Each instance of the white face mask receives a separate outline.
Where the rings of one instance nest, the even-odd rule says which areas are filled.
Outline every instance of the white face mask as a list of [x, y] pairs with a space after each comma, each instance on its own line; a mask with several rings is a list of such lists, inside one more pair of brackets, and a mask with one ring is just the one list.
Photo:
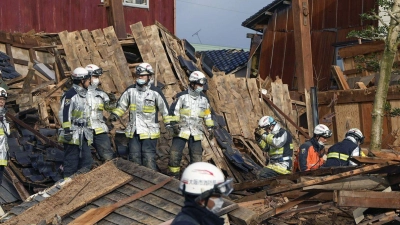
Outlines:
[[207, 209], [215, 214], [219, 212], [220, 211], [222, 207], [224, 202], [222, 198], [213, 198], [209, 200], [212, 200], [214, 203], [214, 207], [210, 209], [207, 208]]
[[98, 86], [100, 82], [99, 78], [92, 78], [92, 80], [91, 84], [94, 86]]
[[138, 85], [142, 85], [146, 83], [146, 80], [142, 79], [137, 79], [136, 81]]

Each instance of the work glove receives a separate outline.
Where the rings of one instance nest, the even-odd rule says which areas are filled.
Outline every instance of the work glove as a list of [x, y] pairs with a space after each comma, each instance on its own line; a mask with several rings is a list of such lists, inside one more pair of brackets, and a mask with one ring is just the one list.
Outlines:
[[70, 129], [71, 128], [65, 128], [64, 131], [64, 140], [68, 142], [70, 142], [72, 139], [73, 134], [72, 133]]
[[118, 120], [118, 116], [116, 114], [112, 113], [111, 114], [108, 119], [110, 122], [114, 122]]
[[257, 127], [259, 128], [256, 128], [254, 133], [255, 137], [256, 141], [257, 140], [261, 139], [264, 134], [267, 135], [268, 133], [265, 129], [261, 128]]
[[172, 125], [173, 131], [174, 134], [177, 135], [180, 133], [180, 127], [178, 123], [176, 123]]
[[116, 103], [117, 101], [117, 100], [114, 94], [112, 93], [107, 93], [108, 96], [110, 100], [110, 103]]
[[213, 127], [209, 127], [208, 130], [209, 136], [209, 140], [212, 140], [214, 137], [214, 128]]

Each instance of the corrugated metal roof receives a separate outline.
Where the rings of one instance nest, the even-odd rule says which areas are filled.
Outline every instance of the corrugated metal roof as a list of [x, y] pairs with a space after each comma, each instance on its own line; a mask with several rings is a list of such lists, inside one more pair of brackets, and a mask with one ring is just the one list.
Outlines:
[[240, 50], [234, 49], [226, 49], [222, 50], [218, 50], [208, 51], [201, 52], [201, 54], [205, 54], [214, 62], [216, 67], [221, 71], [228, 73], [243, 65], [247, 63], [249, 56], [249, 51]]

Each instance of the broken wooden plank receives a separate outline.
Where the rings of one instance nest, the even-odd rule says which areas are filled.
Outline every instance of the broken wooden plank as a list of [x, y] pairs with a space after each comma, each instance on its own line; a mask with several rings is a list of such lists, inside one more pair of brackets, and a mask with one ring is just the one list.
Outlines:
[[130, 25], [131, 30], [134, 38], [136, 42], [141, 55], [144, 62], [151, 61], [156, 61], [155, 58], [154, 54], [151, 48], [151, 44], [150, 44], [143, 26], [142, 22], [140, 22]]
[[359, 207], [380, 208], [385, 208], [400, 209], [400, 192], [385, 192], [363, 191], [354, 191], [338, 190], [334, 192], [334, 200], [337, 204], [337, 206], [344, 207]]
[[[56, 214], [62, 217], [84, 206], [88, 203], [108, 193], [133, 179], [131, 176], [117, 169], [113, 160], [98, 167], [87, 173], [76, 176], [71, 182], [66, 184], [66, 185], [50, 198], [48, 198], [35, 205], [28, 210], [4, 223], [9, 225], [14, 224], [28, 224], [37, 223], [45, 219], [47, 224], [51, 222]], [[77, 191], [89, 181], [91, 181], [69, 205], [65, 204], [71, 199], [67, 196], [72, 196], [75, 190]], [[109, 176], [104, 176], [105, 173]]]
[[75, 52], [77, 55], [81, 65], [83, 66], [81, 67], [86, 67], [87, 65], [92, 63], [85, 44], [79, 31], [69, 32], [68, 36], [70, 43], [73, 43], [73, 48], [75, 48]]
[[387, 162], [387, 163], [372, 165], [367, 166], [352, 170], [353, 171], [346, 172], [331, 176], [322, 178], [316, 178], [315, 180], [307, 181], [295, 184], [288, 186], [281, 187], [269, 189], [267, 190], [267, 194], [270, 195], [276, 194], [309, 186], [319, 184], [330, 181], [332, 181], [344, 178], [353, 176], [364, 173], [370, 172], [390, 166], [400, 164], [400, 163]]
[[[87, 30], [82, 30], [81, 33], [83, 40], [85, 43], [86, 47], [88, 50], [88, 56], [92, 62], [94, 64], [99, 66], [102, 64], [102, 60], [99, 52], [97, 49], [95, 42], [92, 37], [91, 33]], [[101, 86], [104, 91], [108, 93], [115, 93], [117, 89], [116, 88], [110, 75], [110, 72], [107, 70], [103, 70], [103, 74], [101, 77]]]
[[112, 58], [112, 54], [108, 52], [108, 44], [105, 38], [103, 33], [100, 29], [96, 29], [96, 30], [91, 31], [92, 36], [95, 41], [97, 49], [99, 52], [102, 58], [101, 62], [99, 66], [105, 71], [105, 76], [107, 76], [111, 77], [117, 90], [119, 93], [123, 93], [126, 89], [126, 85], [121, 78], [121, 76], [119, 76], [119, 72]]
[[24, 186], [15, 175], [11, 168], [7, 166], [3, 168], [4, 169], [6, 173], [10, 178], [12, 183], [19, 195], [22, 200], [25, 201], [30, 195], [27, 190], [26, 190]]
[[146, 32], [149, 37], [148, 41], [149, 40], [151, 44], [151, 48], [153, 53], [155, 56], [156, 62], [158, 63], [159, 73], [163, 78], [166, 84], [170, 85], [176, 83], [176, 79], [168, 60], [165, 50], [161, 41], [160, 38], [158, 29], [156, 25], [152, 25], [145, 28]]
[[68, 65], [70, 69], [70, 71], [72, 71], [76, 68], [81, 66], [81, 64], [78, 58], [77, 54], [73, 45], [74, 44], [70, 42], [69, 34], [68, 31], [65, 31], [58, 33], [58, 35], [63, 46], [66, 57], [66, 60]]
[[331, 70], [336, 81], [340, 88], [340, 89], [345, 90], [351, 89], [350, 88], [342, 71], [339, 66], [333, 65], [331, 66]]
[[254, 224], [255, 220], [256, 220], [257, 214], [253, 211], [249, 209], [243, 207], [239, 207], [239, 208], [233, 211], [228, 214], [229, 219], [235, 224], [238, 225], [247, 225]]
[[134, 82], [131, 71], [130, 70], [125, 56], [122, 48], [115, 33], [114, 28], [111, 26], [108, 27], [103, 29], [104, 35], [110, 47], [108, 48], [108, 52], [112, 55], [115, 63], [118, 69], [120, 78], [124, 81], [124, 86], [125, 88], [133, 84]]
[[[327, 183], [327, 184], [314, 185], [303, 188], [303, 191], [318, 190], [368, 190], [381, 191], [389, 186], [389, 182], [384, 177], [380, 176], [369, 176], [360, 175], [352, 177], [346, 178], [336, 181]], [[310, 180], [314, 180], [316, 177], [301, 177], [300, 180], [303, 181]]]

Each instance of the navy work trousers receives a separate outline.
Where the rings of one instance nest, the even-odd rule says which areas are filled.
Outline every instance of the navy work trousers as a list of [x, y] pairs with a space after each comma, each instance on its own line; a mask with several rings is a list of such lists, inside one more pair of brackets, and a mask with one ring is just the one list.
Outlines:
[[182, 157], [182, 153], [184, 148], [186, 144], [187, 141], [188, 143], [189, 153], [190, 159], [190, 163], [199, 162], [203, 161], [202, 160], [202, 150], [201, 141], [195, 141], [193, 137], [194, 136], [190, 136], [188, 140], [178, 137], [174, 137], [173, 139], [171, 148], [170, 153], [169, 166], [172, 167], [180, 167]]
[[[83, 168], [91, 169], [93, 162], [92, 154], [87, 142], [86, 138], [83, 138], [82, 146], [82, 150], [80, 150], [78, 145], [73, 145], [64, 143], [64, 166], [63, 164], [64, 172], [64, 177], [69, 177], [75, 173], [79, 170]], [[81, 156], [80, 158], [80, 154], [81, 152]]]
[[129, 146], [129, 160], [138, 164], [149, 168], [155, 170], [157, 170], [156, 161], [155, 162], [156, 151], [157, 139], [140, 139], [139, 135], [135, 132], [134, 136], [129, 141], [128, 148]]

